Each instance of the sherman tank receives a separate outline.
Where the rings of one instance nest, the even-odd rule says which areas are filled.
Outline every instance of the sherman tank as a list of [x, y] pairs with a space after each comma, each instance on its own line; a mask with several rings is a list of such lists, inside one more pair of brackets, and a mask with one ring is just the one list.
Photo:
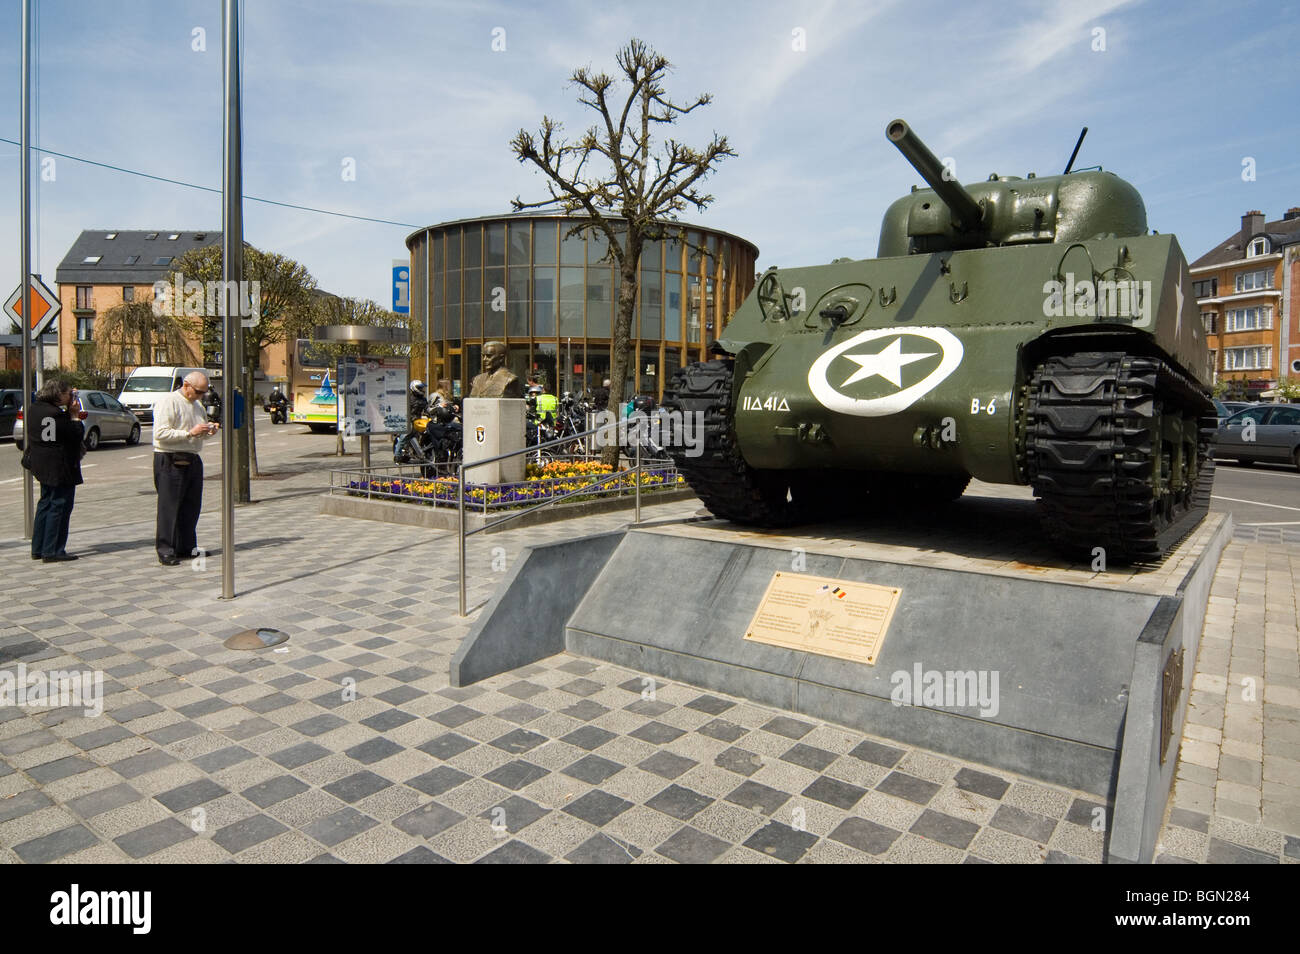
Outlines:
[[1032, 486], [1047, 537], [1067, 556], [1134, 562], [1157, 560], [1206, 515], [1213, 481], [1211, 367], [1185, 257], [1175, 237], [1148, 231], [1144, 202], [1134, 186], [1098, 166], [1051, 176], [992, 176], [963, 186], [900, 118], [887, 125], [886, 135], [928, 184], [893, 202], [883, 216], [877, 258], [801, 268], [769, 268], [711, 347], [712, 359], [679, 369], [666, 390], [664, 406], [704, 422], [703, 453], [673, 443], [674, 463], [714, 515], [748, 525], [778, 527], [840, 515], [862, 503], [929, 508], [960, 497], [971, 480]]

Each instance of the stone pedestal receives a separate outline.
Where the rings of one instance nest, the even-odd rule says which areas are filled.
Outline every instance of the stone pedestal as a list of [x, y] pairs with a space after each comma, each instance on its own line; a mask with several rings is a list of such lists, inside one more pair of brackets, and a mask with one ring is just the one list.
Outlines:
[[[932, 541], [921, 531], [914, 546], [879, 546], [868, 539], [836, 540], [837, 527], [823, 525], [811, 536], [762, 535], [719, 521], [679, 521], [525, 549], [466, 636], [451, 663], [450, 684], [459, 688], [564, 650], [701, 690], [712, 690], [1086, 793], [1113, 803], [1106, 815], [1106, 861], [1150, 863], [1171, 790], [1214, 570], [1231, 532], [1231, 517], [1213, 513], [1166, 558], [1160, 571], [1125, 576], [990, 560], [987, 547], [975, 558], [941, 554], [962, 569], [924, 564]], [[790, 572], [793, 545], [804, 555], [797, 573], [900, 589], [899, 602], [874, 665], [744, 638], [774, 574]], [[999, 513], [967, 498], [960, 507]], [[650, 600], [628, 601], [629, 592], [651, 594]]]
[[463, 403], [463, 451], [467, 484], [496, 484], [523, 481], [526, 461], [523, 455], [468, 470], [474, 462], [524, 448], [526, 404], [524, 399], [466, 398]]

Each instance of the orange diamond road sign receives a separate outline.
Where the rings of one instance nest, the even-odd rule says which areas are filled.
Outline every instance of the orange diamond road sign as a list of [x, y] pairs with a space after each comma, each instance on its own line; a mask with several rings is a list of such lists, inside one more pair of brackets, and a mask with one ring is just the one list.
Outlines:
[[61, 311], [61, 304], [54, 292], [44, 285], [37, 275], [30, 277], [32, 313], [30, 321], [24, 323], [22, 313], [22, 290], [20, 285], [4, 304], [4, 310], [20, 327], [25, 324], [32, 339], [37, 341]]

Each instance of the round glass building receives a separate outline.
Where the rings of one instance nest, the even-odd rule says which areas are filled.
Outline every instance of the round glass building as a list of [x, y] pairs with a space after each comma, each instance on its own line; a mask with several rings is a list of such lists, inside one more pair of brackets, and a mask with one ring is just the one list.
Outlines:
[[[552, 393], [579, 392], [598, 385], [610, 372], [612, 327], [620, 282], [615, 261], [606, 258], [608, 240], [584, 218], [557, 214], [524, 213], [455, 221], [427, 227], [408, 236], [412, 337], [428, 340], [427, 365], [418, 370], [432, 382], [449, 377], [456, 395], [466, 395], [473, 376], [479, 372], [482, 344], [493, 339], [507, 343], [509, 368], [522, 378], [533, 375]], [[647, 242], [643, 249], [638, 307], [632, 329], [634, 355], [626, 393], [647, 393], [659, 399], [671, 374], [685, 363], [705, 359], [705, 349], [753, 287], [757, 247], [729, 233], [665, 222], [674, 231], [685, 228], [685, 242], [675, 238]]]

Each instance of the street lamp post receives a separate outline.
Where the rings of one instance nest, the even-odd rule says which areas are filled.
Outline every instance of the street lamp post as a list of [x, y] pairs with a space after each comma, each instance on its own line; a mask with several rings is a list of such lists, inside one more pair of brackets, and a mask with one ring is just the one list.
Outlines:
[[238, 299], [239, 281], [242, 277], [242, 199], [238, 0], [224, 0], [223, 38], [224, 76], [222, 274], [225, 292], [222, 298], [222, 373], [225, 393], [222, 408], [222, 599], [234, 598], [234, 501], [236, 490], [236, 386], [242, 365], [242, 303]]
[[[30, 406], [33, 389], [33, 359], [30, 333], [32, 308], [30, 283], [31, 263], [31, 234], [30, 211], [31, 173], [30, 165], [31, 67], [31, 0], [23, 0], [21, 19], [22, 43], [21, 60], [20, 179], [20, 269], [21, 304], [22, 402], [24, 422], [28, 431], [26, 440], [31, 441], [32, 425]], [[31, 539], [33, 532], [34, 514], [32, 473], [23, 468], [24, 536]]]

